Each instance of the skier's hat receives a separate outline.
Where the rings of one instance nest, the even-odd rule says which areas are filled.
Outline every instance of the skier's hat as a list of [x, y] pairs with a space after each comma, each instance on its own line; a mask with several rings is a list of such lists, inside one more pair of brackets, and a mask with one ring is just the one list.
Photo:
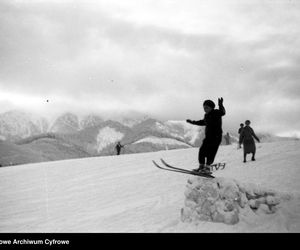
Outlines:
[[215, 103], [211, 100], [205, 100], [203, 104], [203, 106], [208, 106], [212, 108], [213, 110], [215, 107]]

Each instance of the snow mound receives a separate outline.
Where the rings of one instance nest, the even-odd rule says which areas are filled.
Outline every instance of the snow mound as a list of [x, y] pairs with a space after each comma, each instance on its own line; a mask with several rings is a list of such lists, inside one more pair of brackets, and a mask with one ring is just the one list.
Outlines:
[[224, 178], [206, 179], [198, 177], [188, 179], [188, 182], [185, 193], [185, 206], [181, 210], [181, 220], [184, 222], [192, 222], [196, 223], [200, 221], [206, 221], [223, 223], [231, 225], [237, 224], [240, 220], [240, 218], [250, 215], [254, 213], [259, 216], [262, 215], [267, 215], [276, 213], [282, 202], [290, 199], [290, 197], [285, 195], [280, 194], [272, 190], [263, 188], [253, 184], [242, 184], [233, 179]]

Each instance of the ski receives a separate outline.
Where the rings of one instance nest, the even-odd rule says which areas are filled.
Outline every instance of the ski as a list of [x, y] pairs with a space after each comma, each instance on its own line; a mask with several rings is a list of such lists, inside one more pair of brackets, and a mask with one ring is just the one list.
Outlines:
[[215, 178], [214, 176], [207, 174], [201, 173], [194, 171], [185, 170], [183, 169], [184, 170], [179, 170], [170, 168], [166, 168], [161, 166], [154, 161], [153, 160], [154, 165], [159, 168], [165, 170], [169, 171], [182, 173], [187, 174], [199, 176], [209, 178]]
[[152, 161], [156, 167], [160, 168], [161, 169], [169, 171], [182, 173], [187, 174], [199, 176], [209, 178], [216, 178], [210, 174], [206, 174], [195, 171], [193, 171], [185, 169], [174, 167], [168, 164], [161, 159], [162, 163], [167, 167], [163, 167], [158, 164], [154, 161]]
[[175, 167], [167, 163], [162, 159], [160, 159], [161, 161], [166, 167], [179, 170], [187, 171], [191, 172], [189, 171], [193, 171], [194, 170], [190, 170], [181, 168]]
[[157, 167], [161, 169], [174, 172], [178, 172], [183, 173], [190, 174], [191, 171], [187, 170], [183, 170], [183, 169], [181, 170], [173, 169], [160, 166], [160, 165], [153, 160], [152, 161], [156, 167]]

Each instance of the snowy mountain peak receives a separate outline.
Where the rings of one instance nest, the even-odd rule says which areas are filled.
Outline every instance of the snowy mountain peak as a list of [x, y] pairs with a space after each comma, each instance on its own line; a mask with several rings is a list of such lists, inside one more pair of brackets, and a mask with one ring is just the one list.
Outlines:
[[118, 122], [124, 125], [125, 126], [132, 128], [133, 127], [150, 118], [146, 115], [140, 114], [139, 115], [135, 114], [130, 115], [129, 113], [129, 115], [125, 115], [118, 118], [113, 119], [113, 120]]
[[41, 117], [34, 115], [21, 111], [13, 110], [0, 114], [0, 132], [1, 138], [4, 138], [8, 140], [14, 140], [24, 138], [30, 136], [35, 135], [46, 132], [48, 128], [48, 124], [47, 120]]
[[101, 117], [97, 115], [90, 114], [86, 116], [80, 121], [80, 129], [84, 129], [90, 127], [94, 127], [99, 125], [103, 122], [105, 121], [101, 118]]
[[50, 131], [52, 132], [65, 133], [73, 133], [79, 130], [79, 119], [77, 115], [67, 112], [69, 113], [65, 113], [57, 118], [54, 123], [51, 127]]
[[198, 139], [199, 140], [200, 139], [202, 131], [201, 127], [190, 124], [183, 120], [171, 120], [167, 121], [163, 124], [167, 127], [165, 128], [170, 130], [170, 133], [173, 133], [182, 135], [185, 140], [186, 140], [191, 144], [195, 145]]
[[133, 127], [134, 129], [143, 128], [151, 128], [149, 127], [155, 128], [157, 125], [157, 123], [161, 123], [157, 120], [152, 118], [147, 118], [134, 125]]

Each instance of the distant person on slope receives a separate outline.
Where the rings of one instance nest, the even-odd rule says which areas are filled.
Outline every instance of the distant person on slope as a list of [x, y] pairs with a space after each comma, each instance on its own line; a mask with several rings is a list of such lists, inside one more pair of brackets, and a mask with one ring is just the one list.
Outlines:
[[[240, 127], [238, 130], [238, 134], [240, 135], [244, 127], [244, 124], [242, 123], [241, 122]], [[241, 145], [239, 142], [238, 144], [238, 149], [242, 148], [241, 147]]]
[[118, 155], [120, 155], [121, 149], [121, 148], [125, 146], [121, 145], [121, 144], [122, 143], [118, 142], [115, 148], [116, 148], [117, 154]]
[[260, 141], [259, 139], [254, 132], [254, 130], [250, 127], [250, 123], [251, 123], [248, 119], [245, 123], [246, 125], [241, 132], [239, 140], [239, 145], [243, 144], [244, 152], [244, 162], [246, 162], [246, 155], [250, 153], [252, 153], [252, 161], [255, 161], [256, 146], [253, 138], [255, 138], [259, 143]]
[[228, 131], [225, 136], [224, 134], [224, 137], [226, 145], [230, 145], [231, 143], [231, 137]]
[[240, 127], [238, 130], [238, 134], [240, 135], [244, 127], [244, 124], [242, 123], [241, 122]]
[[210, 166], [214, 161], [217, 151], [222, 140], [222, 118], [225, 114], [225, 109], [223, 105], [223, 98], [219, 98], [218, 103], [219, 109], [215, 109], [215, 105], [213, 101], [209, 100], [204, 101], [203, 106], [205, 113], [204, 119], [198, 121], [186, 120], [186, 122], [196, 125], [201, 126], [205, 126], [205, 137], [199, 150], [198, 158], [199, 162], [199, 167], [196, 171], [207, 173], [210, 173]]

